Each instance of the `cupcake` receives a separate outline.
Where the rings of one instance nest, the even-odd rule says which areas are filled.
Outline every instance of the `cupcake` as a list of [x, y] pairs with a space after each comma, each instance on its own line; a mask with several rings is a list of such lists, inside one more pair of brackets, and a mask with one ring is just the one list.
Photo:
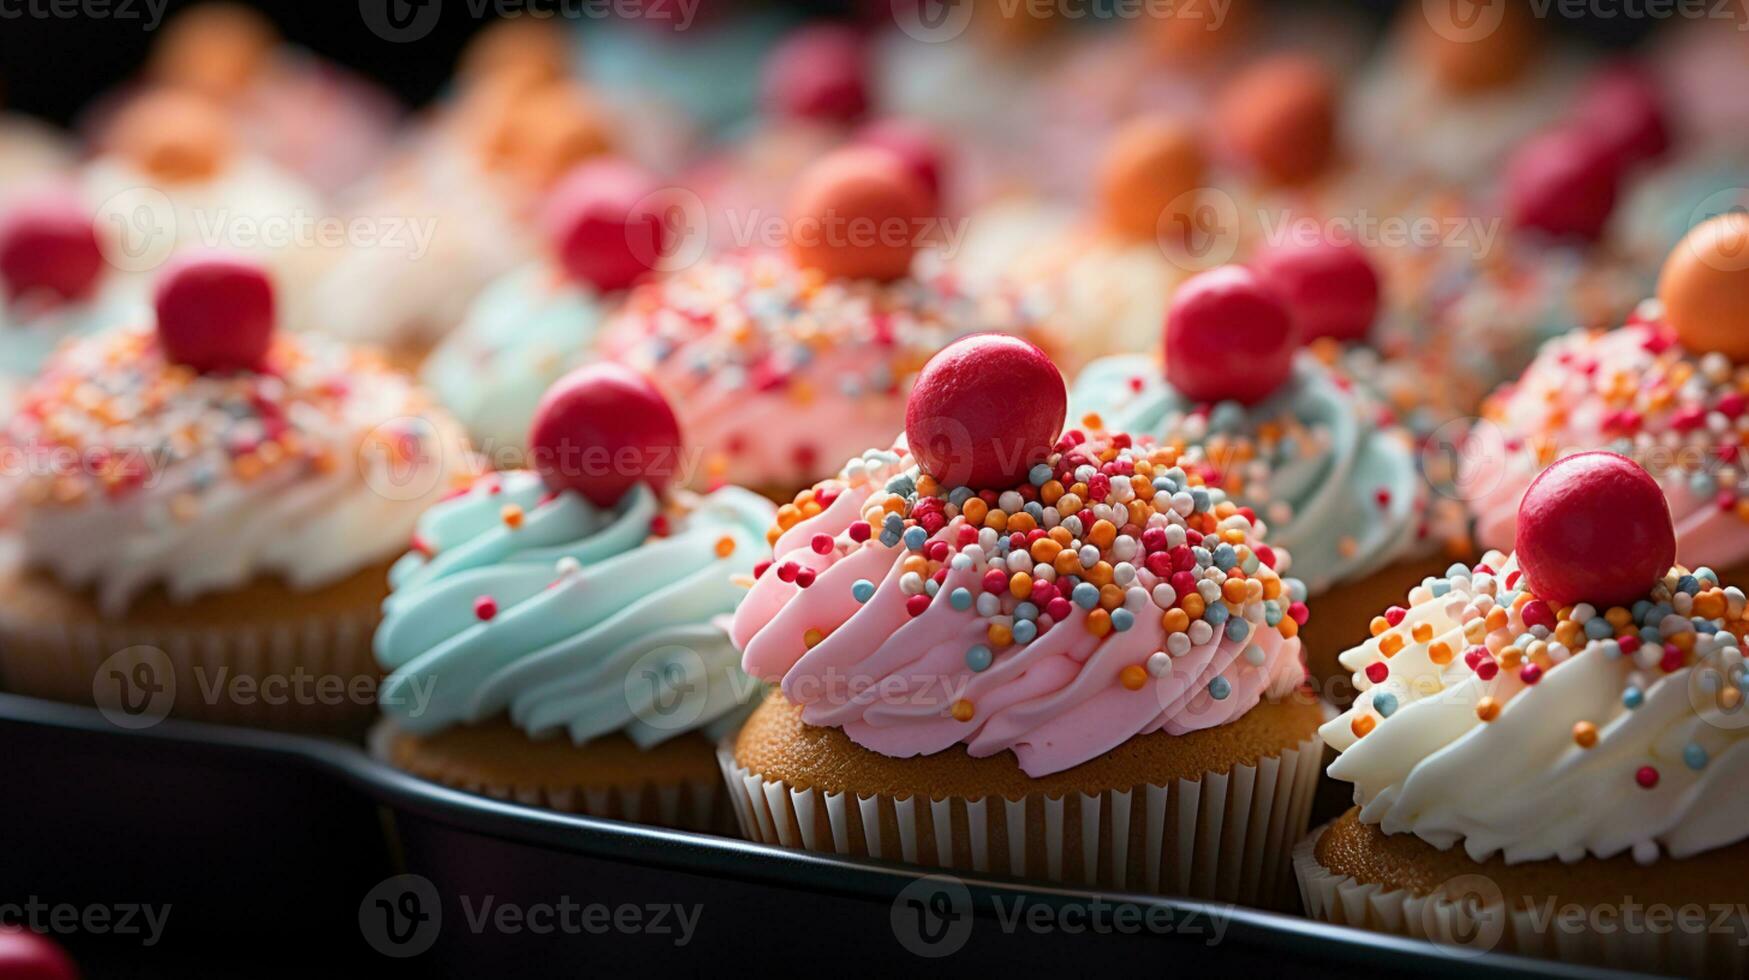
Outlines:
[[141, 305], [106, 263], [91, 213], [68, 188], [39, 188], [0, 214], [0, 401], [8, 405], [17, 388], [36, 375], [56, 347], [68, 340], [141, 319]]
[[369, 718], [376, 671], [368, 650], [389, 565], [424, 508], [468, 462], [459, 430], [405, 379], [336, 343], [274, 331], [274, 294], [262, 269], [235, 258], [194, 253], [167, 270], [155, 296], [155, 327], [113, 329], [63, 347], [22, 394], [2, 440], [17, 464], [3, 492], [16, 513], [17, 562], [9, 563], [0, 585], [0, 677], [14, 693], [124, 707], [142, 692], [110, 682], [119, 675], [168, 693], [173, 714], [203, 720], [320, 730], [344, 728]]
[[1678, 544], [1663, 493], [1647, 473], [1625, 457], [1597, 451], [1564, 458], [1542, 474], [1523, 498], [1513, 556], [1495, 551], [1416, 588], [1374, 622], [1373, 636], [1341, 657], [1362, 690], [1352, 709], [1323, 727], [1324, 739], [1340, 753], [1328, 774], [1353, 785], [1358, 806], [1299, 845], [1293, 858], [1306, 908], [1315, 919], [1460, 944], [1471, 954], [1493, 949], [1660, 973], [1739, 975], [1745, 964], [1741, 912], [1722, 929], [1713, 915], [1677, 918], [1672, 929], [1630, 925], [1631, 909], [1739, 908], [1749, 854], [1743, 822], [1745, 636], [1745, 593], [1708, 568], [1672, 567]]
[[106, 253], [119, 271], [128, 274], [139, 295], [145, 297], [162, 265], [176, 249], [221, 247], [244, 255], [268, 270], [282, 298], [281, 322], [294, 330], [310, 326], [309, 291], [334, 258], [333, 250], [322, 246], [318, 225], [328, 215], [316, 193], [304, 183], [242, 145], [234, 122], [205, 98], [182, 91], [157, 90], [131, 101], [104, 131], [101, 151], [84, 169], [81, 189], [105, 226], [116, 228], [119, 241]]
[[542, 394], [562, 376], [592, 356], [597, 332], [624, 299], [626, 290], [648, 274], [668, 252], [667, 228], [661, 220], [661, 188], [653, 177], [625, 161], [605, 160], [582, 164], [552, 193], [543, 215], [548, 234], [547, 254], [488, 286], [459, 327], [434, 350], [421, 371], [421, 379], [467, 429], [475, 447], [507, 469], [516, 465]]
[[0, 105], [0, 207], [9, 204], [20, 188], [27, 188], [45, 181], [62, 177], [71, 172], [74, 156], [65, 136], [48, 125], [26, 116], [4, 111]]
[[1065, 398], [1061, 376], [1042, 352], [1017, 338], [983, 335], [949, 345], [926, 366], [910, 399], [904, 435], [893, 448], [870, 450], [778, 511], [770, 560], [760, 564], [731, 629], [748, 674], [781, 684], [723, 749], [722, 762], [745, 832], [756, 841], [956, 868], [1272, 905], [1284, 897], [1286, 849], [1307, 817], [1320, 749], [1313, 733], [1323, 714], [1306, 691], [1297, 633], [1306, 616], [1299, 583], [1278, 573], [1289, 557], [1263, 543], [1263, 525], [1179, 463], [1177, 449], [1095, 427], [1062, 432]]
[[743, 589], [734, 580], [751, 572], [776, 509], [762, 497], [731, 486], [702, 497], [680, 490], [663, 495], [684, 464], [678, 422], [659, 394], [642, 378], [618, 365], [593, 365], [569, 374], [545, 394], [529, 435], [535, 469], [488, 474], [421, 517], [411, 552], [396, 563], [374, 650], [388, 676], [380, 697], [386, 720], [372, 739], [376, 752], [400, 769], [449, 786], [542, 807], [699, 830], [724, 829], [729, 812], [715, 768], [713, 741], [740, 721], [759, 689], [742, 674], [725, 628]]
[[[1360, 633], [1380, 595], [1397, 594], [1448, 564], [1427, 557], [1433, 546], [1424, 532], [1428, 495], [1410, 439], [1361, 388], [1298, 348], [1296, 323], [1288, 304], [1252, 270], [1228, 265], [1197, 276], [1180, 289], [1166, 318], [1164, 368], [1155, 355], [1129, 355], [1097, 360], [1078, 376], [1070, 396], [1075, 411], [1095, 414], [1108, 425], [1180, 450], [1180, 464], [1228, 493], [1237, 505], [1253, 509], [1271, 528], [1271, 543], [1295, 556], [1291, 570], [1319, 603], [1318, 625], [1301, 636], [1318, 679], [1325, 683], [1337, 675], [1331, 660], [1345, 633]], [[1330, 697], [1341, 701], [1344, 692], [1327, 686]]]
[[648, 375], [677, 409], [687, 442], [705, 461], [694, 479], [701, 488], [727, 483], [754, 488], [786, 500], [840, 460], [887, 441], [902, 421], [908, 385], [929, 355], [963, 334], [993, 330], [1033, 336], [1039, 321], [1034, 303], [1005, 283], [970, 283], [917, 251], [938, 225], [925, 185], [890, 152], [862, 146], [834, 153], [812, 167], [795, 187], [781, 250], [754, 250], [700, 261], [636, 288], [601, 333], [601, 353]]
[[1549, 344], [1521, 378], [1492, 395], [1463, 455], [1467, 462], [1460, 485], [1475, 517], [1477, 541], [1489, 548], [1509, 548], [1516, 534], [1521, 498], [1540, 472], [1565, 454], [1606, 448], [1629, 456], [1647, 468], [1664, 491], [1677, 526], [1678, 558], [1686, 564], [1712, 566], [1728, 577], [1749, 567], [1749, 508], [1737, 505], [1749, 488], [1739, 448], [1749, 427], [1742, 390], [1749, 376], [1741, 365], [1748, 356], [1749, 273], [1739, 251], [1749, 239], [1749, 217], [1732, 213], [1698, 226], [1667, 258], [1656, 299], [1645, 302], [1625, 326], [1606, 332], [1576, 331]]

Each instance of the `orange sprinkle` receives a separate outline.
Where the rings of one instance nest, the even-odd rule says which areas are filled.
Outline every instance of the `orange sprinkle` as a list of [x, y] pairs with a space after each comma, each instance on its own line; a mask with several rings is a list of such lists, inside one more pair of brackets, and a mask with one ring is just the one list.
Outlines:
[[1245, 600], [1249, 591], [1245, 580], [1238, 578], [1230, 578], [1223, 584], [1223, 595], [1228, 603], [1238, 604]]
[[1443, 666], [1449, 664], [1453, 658], [1453, 652], [1448, 644], [1441, 642], [1435, 642], [1428, 647], [1428, 659], [1435, 665]]
[[1123, 668], [1120, 672], [1120, 681], [1125, 688], [1132, 691], [1141, 690], [1146, 683], [1147, 677], [1146, 669], [1139, 665], [1132, 664]]
[[1103, 551], [1111, 547], [1115, 539], [1117, 532], [1116, 526], [1108, 520], [1099, 519], [1094, 524], [1088, 535], [1087, 541]]
[[823, 632], [817, 628], [811, 628], [805, 631], [803, 639], [805, 646], [810, 649], [820, 643], [824, 638]]
[[1193, 592], [1182, 597], [1180, 601], [1183, 609], [1191, 619], [1200, 619], [1206, 610], [1206, 605], [1200, 594]]
[[1351, 730], [1357, 738], [1363, 738], [1376, 727], [1377, 721], [1373, 715], [1363, 714], [1355, 717], [1351, 723]]
[[1000, 623], [991, 623], [987, 630], [987, 638], [991, 645], [999, 648], [1011, 645], [1013, 640], [1011, 627]]
[[1369, 627], [1371, 636], [1378, 636], [1390, 629], [1390, 623], [1384, 616], [1375, 616], [1371, 621]]
[[1190, 620], [1185, 610], [1181, 608], [1168, 609], [1163, 615], [1162, 624], [1165, 630], [1170, 633], [1181, 633], [1187, 631]]
[[[520, 529], [524, 521], [524, 510], [517, 504], [506, 504], [501, 509], [501, 521], [512, 530]], [[719, 553], [722, 544], [719, 542]]]
[[1500, 703], [1490, 696], [1484, 696], [1478, 702], [1475, 710], [1478, 718], [1485, 722], [1490, 722], [1496, 719], [1500, 712]]
[[1598, 737], [1597, 727], [1593, 723], [1586, 721], [1580, 721], [1573, 726], [1572, 734], [1574, 742], [1582, 748], [1591, 748], [1596, 744]]
[[1416, 643], [1425, 643], [1431, 641], [1433, 634], [1433, 628], [1431, 624], [1423, 622], [1412, 627], [1411, 636]]
[[1085, 623], [1088, 631], [1099, 638], [1108, 634], [1111, 628], [1110, 615], [1108, 611], [1102, 608], [1096, 608], [1088, 613]]
[[962, 698], [955, 701], [951, 707], [952, 716], [955, 720], [963, 723], [971, 720], [974, 715], [974, 707], [971, 701]]
[[1402, 634], [1393, 632], [1380, 637], [1379, 646], [1380, 653], [1385, 657], [1389, 658], [1400, 652], [1405, 645]]
[[1014, 597], [1025, 600], [1031, 596], [1033, 587], [1033, 579], [1029, 573], [1021, 571], [1013, 573], [1009, 582], [1009, 591]]

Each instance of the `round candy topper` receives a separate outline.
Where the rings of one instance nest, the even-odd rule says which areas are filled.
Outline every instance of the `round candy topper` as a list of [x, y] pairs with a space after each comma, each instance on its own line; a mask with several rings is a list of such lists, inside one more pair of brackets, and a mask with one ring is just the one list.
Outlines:
[[1299, 338], [1289, 306], [1250, 268], [1229, 264], [1191, 277], [1177, 289], [1166, 316], [1164, 347], [1167, 379], [1183, 396], [1197, 402], [1236, 401], [1250, 405], [1268, 398], [1289, 379]]
[[170, 22], [152, 54], [147, 73], [156, 82], [192, 89], [208, 97], [226, 100], [236, 99], [262, 73], [280, 39], [274, 26], [257, 11], [237, 3], [211, 2], [193, 6]]
[[79, 973], [72, 959], [53, 941], [33, 931], [12, 926], [2, 926], [0, 930], [0, 976], [12, 980], [78, 980]]
[[1509, 0], [1423, 0], [1403, 5], [1401, 17], [1409, 36], [1410, 57], [1416, 65], [1426, 65], [1435, 81], [1450, 91], [1465, 96], [1502, 88], [1524, 75], [1541, 48], [1541, 31], [1529, 5]]
[[568, 73], [571, 53], [567, 33], [559, 20], [524, 15], [505, 17], [487, 24], [470, 39], [457, 66], [456, 75], [469, 84], [477, 84], [506, 73], [513, 73], [546, 81], [559, 81]]
[[611, 148], [607, 124], [594, 102], [576, 86], [559, 84], [540, 86], [510, 104], [499, 128], [494, 133], [495, 144], [490, 148], [495, 164], [535, 189], [550, 188], [576, 165]]
[[1636, 463], [1615, 453], [1596, 451], [1567, 456], [1554, 462], [1531, 483], [1519, 505], [1514, 553], [1533, 593], [1556, 604], [1590, 603], [1599, 608], [1630, 604], [1644, 597], [1675, 562], [1675, 534], [1668, 503], [1656, 481]]
[[854, 143], [881, 149], [894, 155], [907, 170], [917, 178], [930, 195], [932, 213], [940, 213], [942, 209], [944, 174], [947, 169], [947, 150], [938, 133], [925, 123], [901, 118], [890, 118], [869, 124], [857, 132]]
[[1169, 4], [1160, 14], [1144, 18], [1146, 26], [1145, 38], [1154, 55], [1163, 61], [1174, 64], [1193, 64], [1212, 61], [1229, 53], [1251, 32], [1256, 15], [1255, 4], [1250, 0], [1232, 0], [1220, 14], [1213, 5]]
[[854, 29], [840, 25], [822, 24], [803, 27], [791, 33], [772, 51], [763, 73], [762, 87], [764, 103], [779, 116], [812, 121], [846, 124], [860, 120], [869, 110], [868, 69], [864, 40]]
[[1733, 211], [1720, 214], [1692, 228], [1669, 254], [1662, 270], [1658, 290], [1666, 321], [1674, 330], [1687, 350], [1699, 354], [1718, 352], [1738, 363], [1749, 363], [1749, 214]]
[[975, 334], [953, 342], [933, 356], [918, 375], [907, 404], [905, 429], [908, 446], [923, 470], [945, 487], [967, 486], [975, 490], [1008, 490], [1025, 483], [1031, 467], [1045, 458], [1062, 433], [1067, 410], [1067, 388], [1060, 372], [1043, 350], [1022, 339], [1002, 334]]
[[1202, 182], [1206, 163], [1201, 143], [1193, 127], [1185, 121], [1165, 116], [1149, 116], [1129, 122], [1117, 133], [1107, 151], [1098, 174], [1099, 206], [1103, 223], [1119, 235], [1136, 240], [1154, 240], [1173, 207], [1188, 211]]
[[1591, 78], [1580, 98], [1574, 114], [1577, 124], [1598, 138], [1609, 150], [1621, 167], [1628, 167], [1654, 161], [1666, 154], [1671, 144], [1671, 127], [1660, 88], [1647, 71], [1633, 63], [1622, 62], [1602, 70]]
[[1226, 149], [1271, 182], [1289, 185], [1303, 184], [1325, 172], [1336, 152], [1337, 84], [1325, 65], [1310, 56], [1289, 54], [1267, 57], [1244, 70], [1222, 93], [1216, 110], [1217, 132], [1224, 134]]
[[268, 275], [259, 267], [243, 259], [219, 253], [199, 252], [186, 254], [174, 260], [158, 282], [154, 297], [157, 334], [167, 359], [205, 373], [261, 370], [271, 347], [275, 320], [274, 294]]
[[1362, 246], [1352, 241], [1302, 240], [1297, 237], [1261, 251], [1251, 263], [1262, 279], [1289, 305], [1302, 343], [1325, 337], [1343, 341], [1364, 340], [1369, 333], [1379, 310], [1381, 286], [1379, 274]]
[[645, 483], [659, 495], [680, 475], [682, 446], [679, 424], [669, 404], [645, 377], [622, 365], [606, 362], [579, 367], [556, 382], [540, 400], [527, 440], [533, 466], [554, 491], [574, 490], [600, 508], [614, 507], [636, 484]]
[[110, 136], [112, 146], [146, 174], [169, 183], [207, 180], [222, 171], [232, 155], [235, 142], [232, 127], [220, 109], [203, 97], [185, 92], [163, 91], [143, 96], [123, 110], [114, 123]]
[[1579, 128], [1561, 128], [1533, 137], [1518, 148], [1505, 166], [1505, 214], [1514, 227], [1533, 230], [1558, 238], [1597, 241], [1601, 236], [1616, 204], [1620, 167], [1617, 155], [1599, 138]]
[[830, 278], [890, 281], [908, 276], [922, 230], [933, 216], [930, 195], [922, 183], [888, 152], [868, 147], [852, 147], [832, 152], [809, 167], [799, 178], [789, 206], [790, 254], [798, 266], [817, 270]]
[[27, 202], [0, 218], [0, 278], [10, 299], [41, 296], [53, 302], [81, 300], [93, 294], [101, 277], [104, 260], [91, 215], [71, 193], [51, 192], [27, 197]]
[[625, 289], [653, 270], [665, 252], [668, 234], [657, 207], [657, 196], [662, 187], [653, 175], [621, 159], [588, 162], [573, 170], [552, 192], [545, 217], [557, 258], [570, 276], [605, 293]]

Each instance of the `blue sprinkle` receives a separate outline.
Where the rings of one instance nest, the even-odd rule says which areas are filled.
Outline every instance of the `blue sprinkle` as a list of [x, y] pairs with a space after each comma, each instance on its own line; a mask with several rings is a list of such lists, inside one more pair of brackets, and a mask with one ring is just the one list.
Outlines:
[[1211, 697], [1217, 701], [1226, 699], [1231, 692], [1230, 683], [1223, 677], [1218, 676], [1209, 682], [1208, 689]]
[[1631, 606], [1630, 611], [1635, 622], [1644, 622], [1646, 614], [1652, 607], [1651, 601], [1644, 599], [1639, 599]]
[[1084, 609], [1090, 610], [1098, 605], [1100, 597], [1099, 589], [1091, 583], [1083, 582], [1074, 587], [1071, 598], [1074, 603]]
[[1228, 620], [1225, 627], [1225, 633], [1228, 639], [1237, 642], [1243, 641], [1249, 635], [1250, 625], [1245, 619], [1236, 617]]
[[1471, 568], [1460, 562], [1450, 565], [1445, 573], [1447, 578], [1453, 578], [1471, 575]]
[[963, 505], [965, 501], [976, 495], [975, 492], [968, 487], [961, 486], [954, 489], [949, 493], [948, 498], [949, 503], [956, 507]]
[[1036, 620], [1040, 613], [1037, 605], [1030, 601], [1023, 601], [1017, 605], [1014, 611], [1015, 618], [1021, 620]]
[[1200, 546], [1192, 548], [1192, 554], [1198, 565], [1205, 567], [1213, 563], [1213, 555], [1209, 550]]
[[1585, 633], [1589, 639], [1596, 640], [1611, 639], [1614, 635], [1614, 627], [1600, 615], [1587, 620], [1583, 628]]
[[1623, 654], [1618, 642], [1613, 639], [1607, 639], [1600, 642], [1600, 649], [1603, 656], [1607, 659], [1617, 659]]
[[951, 592], [949, 596], [950, 605], [954, 610], [963, 611], [970, 609], [973, 604], [973, 595], [967, 588], [959, 587]]
[[880, 536], [880, 542], [883, 546], [890, 547], [896, 547], [900, 542], [900, 535], [890, 530], [883, 530]]
[[920, 526], [914, 526], [903, 532], [903, 539], [907, 548], [914, 551], [921, 551], [928, 541], [928, 532]]
[[1158, 476], [1151, 482], [1156, 491], [1169, 494], [1177, 492], [1178, 488], [1177, 484], [1169, 478], [1165, 476]]
[[1192, 489], [1191, 492], [1193, 503], [1193, 511], [1198, 512], [1205, 512], [1209, 510], [1211, 506], [1211, 499], [1209, 493], [1205, 488], [1198, 487]]
[[1120, 608], [1110, 612], [1110, 621], [1113, 629], [1118, 632], [1125, 632], [1133, 626], [1135, 621], [1134, 614], [1127, 609]]
[[860, 579], [852, 584], [852, 593], [857, 602], [866, 603], [875, 595], [876, 587], [872, 581], [865, 579]]
[[1214, 432], [1231, 432], [1243, 424], [1245, 417], [1244, 411], [1240, 405], [1230, 400], [1224, 400], [1214, 406], [1209, 415], [1209, 429]]
[[1372, 707], [1382, 717], [1390, 717], [1397, 709], [1399, 705], [1396, 696], [1389, 692], [1378, 692], [1373, 696]]
[[908, 497], [916, 491], [915, 483], [910, 476], [902, 474], [893, 478], [886, 484], [885, 491]]
[[1029, 643], [1038, 636], [1038, 628], [1035, 622], [1028, 620], [1018, 620], [1013, 623], [1012, 630], [1012, 637], [1015, 643], [1020, 644]]
[[1220, 627], [1224, 625], [1230, 616], [1230, 612], [1223, 603], [1217, 602], [1207, 606], [1202, 619], [1208, 621], [1212, 627]]
[[1678, 580], [1676, 587], [1678, 591], [1692, 595], [1698, 594], [1700, 590], [1700, 580], [1695, 576], [1690, 574], [1681, 576]]
[[1266, 600], [1263, 605], [1264, 617], [1266, 625], [1273, 628], [1279, 625], [1285, 614], [1281, 604], [1274, 600]]
[[883, 528], [894, 531], [895, 533], [902, 532], [904, 528], [904, 520], [898, 513], [889, 513], [883, 521]]
[[1644, 700], [1644, 695], [1638, 688], [1632, 687], [1628, 687], [1623, 691], [1622, 700], [1625, 707], [1630, 710], [1636, 709], [1642, 705]]
[[1696, 619], [1694, 625], [1697, 632], [1704, 634], [1717, 634], [1718, 627], [1712, 620]]
[[1710, 497], [1716, 492], [1717, 486], [1716, 482], [1712, 475], [1699, 470], [1690, 477], [1689, 484], [1691, 492], [1700, 497]]
[[1052, 469], [1046, 464], [1040, 463], [1034, 465], [1030, 470], [1028, 475], [1029, 481], [1033, 486], [1041, 486], [1052, 478]]
[[1694, 576], [1716, 586], [1719, 582], [1716, 572], [1709, 567], [1702, 566], [1694, 570]]
[[975, 672], [981, 672], [989, 668], [993, 661], [992, 651], [985, 645], [974, 645], [966, 651], [965, 660], [968, 668]]
[[1685, 763], [1690, 769], [1698, 771], [1702, 769], [1708, 764], [1709, 756], [1706, 750], [1697, 743], [1690, 742], [1683, 750], [1683, 758]]
[[1295, 578], [1283, 579], [1284, 589], [1288, 596], [1290, 602], [1305, 602], [1308, 594], [1307, 588], [1302, 580]]
[[1296, 459], [1299, 455], [1299, 446], [1297, 438], [1290, 436], [1285, 436], [1277, 441], [1276, 452], [1278, 459]]
[[1662, 636], [1660, 631], [1656, 627], [1650, 626], [1642, 626], [1639, 631], [1639, 635], [1643, 643], [1650, 645], [1662, 645]]
[[1445, 596], [1451, 591], [1451, 584], [1449, 580], [1443, 578], [1441, 579], [1435, 579], [1430, 585], [1431, 594], [1436, 598]]
[[1023, 510], [1037, 521], [1043, 523], [1045, 507], [1038, 501], [1030, 501], [1024, 505]]
[[1237, 553], [1231, 545], [1224, 542], [1215, 548], [1212, 556], [1214, 564], [1223, 571], [1230, 571], [1237, 563]]

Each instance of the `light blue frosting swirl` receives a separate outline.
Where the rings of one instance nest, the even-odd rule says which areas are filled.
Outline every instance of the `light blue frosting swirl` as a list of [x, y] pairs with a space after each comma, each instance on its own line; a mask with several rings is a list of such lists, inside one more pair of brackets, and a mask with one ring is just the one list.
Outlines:
[[[618, 731], [645, 748], [690, 730], [723, 735], [758, 701], [759, 686], [744, 675], [724, 629], [745, 588], [734, 577], [751, 575], [776, 512], [770, 501], [737, 487], [685, 500], [691, 507], [664, 538], [650, 538], [651, 521], [662, 511], [654, 494], [642, 484], [613, 510], [599, 509], [574, 491], [551, 495], [537, 473], [512, 470], [485, 481], [426, 512], [417, 531], [431, 557], [416, 549], [392, 566], [384, 620], [375, 637], [375, 657], [390, 674], [381, 688], [381, 707], [399, 729], [417, 734], [486, 721], [505, 713], [533, 738], [564, 731], [576, 745]], [[497, 613], [484, 621], [476, 613], [475, 600], [483, 595], [496, 602]], [[513, 528], [502, 517], [506, 504], [523, 508], [522, 526]]]
[[[1267, 475], [1235, 495], [1236, 503], [1253, 507], [1269, 526], [1269, 543], [1289, 552], [1292, 572], [1315, 594], [1337, 583], [1369, 574], [1411, 555], [1418, 543], [1420, 514], [1426, 496], [1414, 453], [1400, 431], [1380, 430], [1353, 389], [1342, 388], [1324, 365], [1302, 352], [1289, 381], [1270, 398], [1248, 407], [1232, 402], [1217, 403], [1209, 413], [1206, 427], [1191, 418], [1197, 405], [1181, 396], [1162, 376], [1157, 361], [1148, 356], [1126, 355], [1096, 360], [1081, 373], [1070, 391], [1071, 418], [1097, 411], [1109, 430], [1166, 439], [1178, 437], [1194, 444], [1211, 435], [1254, 438], [1262, 425], [1291, 416], [1318, 437], [1313, 444], [1280, 446], [1273, 459], [1258, 457]], [[1388, 490], [1389, 498], [1382, 506], [1377, 491]], [[1288, 509], [1287, 520], [1277, 518], [1284, 503]]]
[[550, 386], [572, 368], [585, 362], [608, 307], [592, 288], [561, 275], [550, 262], [541, 262], [516, 271], [492, 283], [478, 298], [461, 324], [433, 352], [421, 370], [421, 380], [464, 426], [475, 445], [495, 460], [501, 447], [522, 448], [540, 398]]

